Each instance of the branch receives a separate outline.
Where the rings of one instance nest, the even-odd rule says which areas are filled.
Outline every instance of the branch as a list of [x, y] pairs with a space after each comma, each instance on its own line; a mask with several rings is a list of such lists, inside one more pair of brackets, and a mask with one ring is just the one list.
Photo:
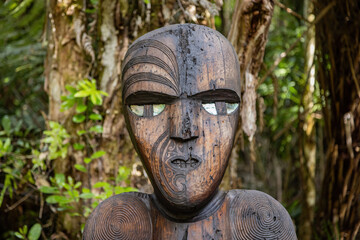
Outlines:
[[32, 190], [29, 192], [23, 197], [15, 203], [9, 207], [8, 206], [6, 210], [5, 208], [5, 212], [4, 210], [5, 213], [11, 211], [21, 204], [21, 203], [25, 201], [32, 195], [35, 190]]
[[304, 21], [308, 23], [310, 23], [309, 21], [302, 16], [291, 9], [283, 4], [276, 0], [274, 0], [275, 5], [276, 5], [283, 9], [288, 13], [296, 17], [296, 18], [300, 18], [299, 19]]

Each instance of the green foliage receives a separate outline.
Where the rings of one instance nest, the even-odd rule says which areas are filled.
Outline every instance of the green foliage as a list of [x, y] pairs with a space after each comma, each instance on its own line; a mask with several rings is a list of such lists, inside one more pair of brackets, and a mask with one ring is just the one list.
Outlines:
[[21, 126], [21, 121], [15, 124], [11, 121], [10, 117], [6, 115], [1, 119], [0, 132], [0, 176], [4, 178], [3, 186], [0, 193], [0, 207], [4, 199], [6, 193], [8, 193], [11, 199], [15, 190], [19, 187], [17, 186], [27, 182], [33, 183], [34, 181], [29, 171], [24, 170], [24, 165], [25, 167], [27, 161], [30, 157], [26, 156], [26, 154], [30, 153], [32, 148], [38, 144], [28, 141], [23, 140], [32, 133], [29, 131], [22, 131]]
[[46, 110], [47, 98], [43, 90], [44, 79], [43, 76], [43, 62], [45, 55], [45, 51], [40, 40], [43, 29], [45, 8], [43, 0], [27, 0], [25, 1], [11, 0], [0, 1], [0, 25], [1, 27], [0, 36], [0, 117], [7, 115], [13, 121], [17, 121], [22, 120], [23, 127], [27, 129], [41, 128], [45, 125], [42, 117], [38, 112]]
[[42, 229], [41, 225], [38, 222], [31, 227], [29, 232], [28, 233], [28, 229], [27, 225], [24, 225], [21, 229], [20, 227], [18, 232], [15, 232], [15, 236], [20, 239], [31, 240], [38, 240], [40, 237]]
[[[85, 79], [78, 82], [76, 87], [72, 87], [71, 85], [67, 85], [66, 88], [71, 94], [62, 97], [62, 102], [61, 109], [62, 111], [67, 110], [71, 108], [76, 104], [76, 113], [83, 113], [89, 107], [83, 104], [88, 98], [92, 104], [88, 106], [90, 107], [93, 105], [102, 105], [102, 96], [108, 96], [107, 93], [97, 89], [96, 82], [93, 78], [92, 80]], [[79, 116], [84, 116], [80, 114], [76, 116], [83, 121], [83, 119]], [[76, 122], [78, 121], [73, 121]]]
[[[4, 177], [4, 183], [0, 193], [0, 206], [3, 202], [5, 197], [12, 198], [18, 189], [25, 189], [29, 186], [37, 191], [34, 193], [42, 194], [47, 205], [52, 207], [55, 212], [65, 212], [73, 216], [80, 216], [84, 220], [101, 201], [113, 195], [128, 191], [137, 191], [129, 186], [130, 169], [123, 167], [119, 168], [117, 176], [109, 182], [99, 182], [92, 186], [84, 187], [81, 181], [77, 181], [71, 176], [53, 171], [51, 160], [68, 157], [69, 149], [82, 152], [83, 162], [75, 164], [71, 167], [79, 174], [83, 174], [85, 179], [89, 177], [88, 172], [91, 163], [107, 156], [106, 152], [91, 144], [89, 139], [93, 139], [103, 131], [102, 123], [103, 115], [99, 107], [102, 103], [102, 97], [108, 94], [97, 89], [95, 80], [83, 79], [74, 87], [69, 85], [65, 87], [70, 93], [62, 98], [62, 111], [69, 111], [73, 113], [72, 118], [78, 134], [74, 136], [70, 135], [64, 125], [53, 121], [48, 121], [48, 129], [42, 132], [43, 138], [33, 143], [29, 143], [25, 138], [32, 130], [22, 131], [22, 121], [16, 121], [15, 117], [6, 115], [0, 119], [0, 171], [0, 177]], [[26, 224], [16, 232], [6, 232], [21, 239], [39, 239], [42, 229], [41, 224], [35, 224], [28, 230], [29, 222], [23, 222]]]
[[63, 126], [56, 122], [51, 121], [49, 122], [50, 130], [44, 131], [44, 135], [46, 135], [46, 137], [41, 142], [49, 144], [48, 150], [49, 154], [49, 159], [52, 160], [60, 157], [64, 159], [67, 155], [68, 148], [69, 144], [67, 143], [65, 144], [66, 139], [70, 137], [66, 130]]

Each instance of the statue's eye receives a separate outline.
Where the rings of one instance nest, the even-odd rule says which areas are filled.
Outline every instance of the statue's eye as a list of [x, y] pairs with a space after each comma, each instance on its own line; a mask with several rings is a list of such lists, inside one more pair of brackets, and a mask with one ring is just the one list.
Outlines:
[[153, 116], [156, 116], [160, 114], [165, 108], [165, 104], [154, 104], [152, 105], [153, 107]]
[[205, 110], [209, 113], [213, 115], [217, 115], [217, 112], [215, 103], [203, 103], [202, 105]]
[[136, 115], [141, 117], [144, 116], [144, 105], [129, 105], [129, 107], [132, 113], [134, 113]]
[[226, 103], [226, 108], [227, 114], [230, 114], [236, 110], [239, 104], [237, 103]]
[[209, 113], [213, 115], [224, 115], [233, 113], [237, 108], [239, 104], [237, 103], [215, 102], [217, 103], [203, 103], [202, 105], [205, 110]]
[[149, 117], [156, 116], [163, 112], [163, 111], [165, 108], [165, 104], [148, 104], [146, 105], [129, 105], [130, 111], [136, 115], [140, 117]]

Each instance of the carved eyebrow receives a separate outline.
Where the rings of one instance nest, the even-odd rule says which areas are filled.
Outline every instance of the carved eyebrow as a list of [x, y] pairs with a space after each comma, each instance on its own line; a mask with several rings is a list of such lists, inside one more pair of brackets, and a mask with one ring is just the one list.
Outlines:
[[175, 76], [179, 77], [178, 76], [178, 66], [175, 54], [173, 52], [170, 48], [161, 42], [158, 41], [153, 39], [145, 39], [138, 42], [131, 46], [127, 52], [126, 57], [125, 55], [125, 60], [134, 52], [140, 49], [147, 47], [149, 48], [150, 47], [155, 48], [162, 52], [170, 61], [174, 68], [175, 74]]
[[143, 56], [138, 56], [131, 59], [127, 62], [123, 69], [123, 74], [124, 76], [128, 69], [135, 65], [143, 63], [148, 64], [153, 64], [158, 66], [165, 70], [173, 79], [175, 82], [177, 77], [175, 72], [162, 60], [157, 57], [149, 55], [145, 55]]
[[141, 72], [132, 75], [128, 78], [125, 80], [122, 93], [124, 97], [125, 95], [125, 94], [131, 85], [136, 84], [134, 83], [145, 81], [152, 82], [156, 82], [164, 85], [169, 87], [175, 91], [177, 94], [179, 91], [179, 89], [177, 85], [176, 85], [171, 81], [167, 78], [153, 73], [147, 72]]
[[156, 92], [141, 91], [130, 94], [125, 100], [125, 104], [128, 105], [133, 105], [156, 104], [171, 103], [178, 97]]
[[[163, 43], [153, 39], [145, 39], [138, 42], [131, 46], [127, 53], [125, 57], [125, 63], [122, 70], [123, 82], [123, 97], [130, 87], [132, 85], [139, 82], [143, 82], [147, 81], [152, 82], [156, 82], [164, 85], [174, 90], [176, 94], [179, 94], [179, 88], [178, 83], [179, 79], [178, 72], [178, 67], [176, 57], [171, 49]], [[140, 66], [144, 66], [148, 64], [155, 66], [163, 70], [166, 75], [153, 73], [149, 69], [135, 73], [129, 70], [136, 65]], [[168, 60], [164, 60], [156, 56], [154, 56], [149, 52], [147, 50], [144, 56], [142, 52], [136, 53], [140, 50], [145, 48], [151, 48], [156, 49], [162, 53]], [[128, 78], [127, 75], [131, 75]], [[128, 57], [130, 59], [127, 61]], [[135, 56], [139, 54], [139, 56]]]
[[213, 90], [210, 90], [198, 93], [192, 96], [191, 97], [191, 98], [200, 100], [206, 103], [207, 102], [214, 102], [221, 101], [225, 102], [234, 103], [240, 102], [240, 98], [236, 92], [232, 90], [228, 89], [217, 89]]

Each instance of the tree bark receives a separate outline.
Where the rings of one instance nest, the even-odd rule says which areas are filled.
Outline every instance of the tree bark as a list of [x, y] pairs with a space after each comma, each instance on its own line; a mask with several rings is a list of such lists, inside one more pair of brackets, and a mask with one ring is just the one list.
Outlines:
[[[242, 97], [240, 106], [241, 112], [241, 126], [236, 135], [236, 143], [243, 135], [243, 131], [250, 140], [250, 157], [252, 161], [256, 160], [254, 147], [255, 143], [253, 138], [256, 131], [256, 99], [257, 97], [256, 90], [258, 86], [258, 74], [262, 65], [266, 42], [274, 8], [274, 2], [271, 0], [237, 0], [234, 12], [232, 18], [232, 24], [229, 31], [228, 38], [234, 47], [238, 55], [240, 64], [242, 88]], [[232, 157], [230, 160], [231, 171], [230, 180], [232, 188], [240, 188], [234, 183], [239, 183], [236, 168], [236, 162], [238, 158], [234, 156], [238, 151], [242, 144], [239, 142], [234, 148]]]
[[360, 175], [359, 153], [360, 137], [360, 90], [359, 86], [360, 68], [360, 21], [358, 17], [360, 13], [360, 7], [357, 1], [324, 0], [315, 2], [315, 10], [317, 14], [327, 7], [331, 8], [325, 17], [317, 23], [316, 28], [317, 57], [319, 61], [318, 78], [323, 99], [327, 99], [323, 108], [325, 124], [325, 141], [327, 152], [326, 166], [321, 195], [318, 205], [320, 209], [317, 213], [317, 234], [324, 239], [330, 235], [335, 239], [357, 239], [360, 226]]
[[[303, 110], [299, 115], [300, 147], [299, 145], [300, 171], [302, 189], [302, 208], [299, 227], [299, 239], [309, 240], [312, 239], [312, 226], [314, 215], [314, 210], [316, 197], [315, 180], [316, 156], [316, 135], [315, 120], [313, 112], [314, 101], [313, 96], [315, 88], [315, 67], [314, 63], [315, 51], [315, 26], [309, 26], [308, 34], [306, 35], [305, 46], [306, 51], [305, 54], [305, 65], [304, 74], [306, 78], [306, 82], [302, 99]], [[313, 12], [314, 7], [311, 1], [306, 0], [304, 3], [304, 18], [311, 22], [315, 19]]]

